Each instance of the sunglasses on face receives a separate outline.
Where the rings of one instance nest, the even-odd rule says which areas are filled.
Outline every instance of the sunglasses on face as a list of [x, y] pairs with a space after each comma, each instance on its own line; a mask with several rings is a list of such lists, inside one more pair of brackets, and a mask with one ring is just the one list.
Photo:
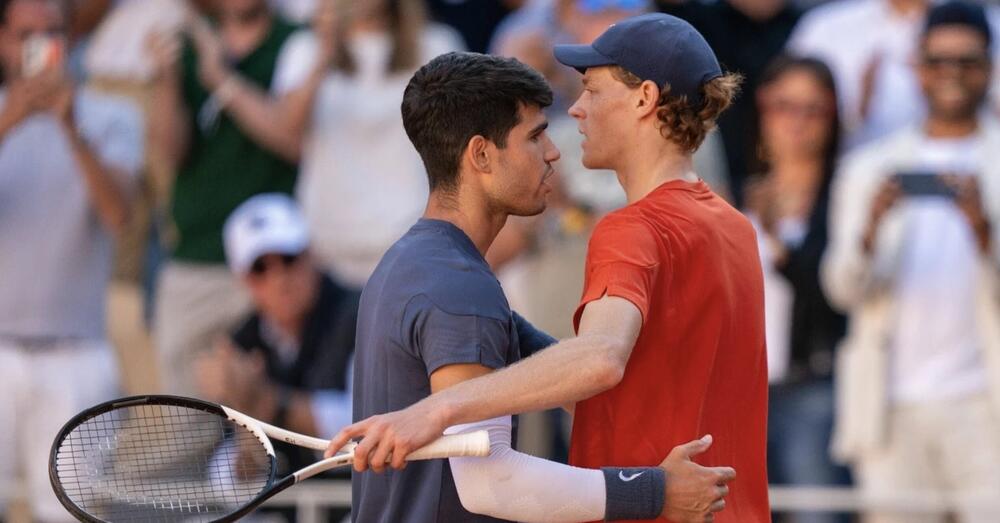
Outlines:
[[800, 103], [784, 99], [773, 99], [764, 103], [764, 111], [785, 115], [792, 115], [801, 116], [810, 119], [826, 118], [831, 114], [833, 109], [830, 104], [818, 103]]
[[[254, 276], [260, 276], [266, 274], [269, 269], [274, 264], [269, 264], [265, 262], [266, 256], [262, 256], [253, 262], [250, 268], [250, 274]], [[302, 255], [301, 253], [297, 254], [283, 254], [276, 256], [280, 263], [284, 268], [288, 268], [294, 265], [301, 259]]]
[[922, 64], [927, 67], [934, 69], [939, 69], [950, 66], [956, 67], [964, 71], [976, 70], [985, 68], [988, 64], [988, 59], [986, 55], [978, 53], [977, 54], [955, 55], [951, 56], [947, 55], [943, 55], [925, 54], [921, 59]]

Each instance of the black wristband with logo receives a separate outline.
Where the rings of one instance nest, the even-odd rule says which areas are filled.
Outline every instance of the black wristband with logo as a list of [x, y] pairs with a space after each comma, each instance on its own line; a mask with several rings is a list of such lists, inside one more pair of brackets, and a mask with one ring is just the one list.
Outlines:
[[659, 518], [664, 506], [666, 480], [665, 471], [658, 467], [620, 468], [616, 467], [601, 468], [605, 476], [606, 498], [605, 521], [648, 519]]

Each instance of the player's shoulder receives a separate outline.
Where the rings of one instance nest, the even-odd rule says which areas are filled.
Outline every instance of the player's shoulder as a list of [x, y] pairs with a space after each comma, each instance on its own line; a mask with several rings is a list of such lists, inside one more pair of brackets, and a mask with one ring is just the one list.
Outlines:
[[508, 321], [511, 315], [509, 305], [497, 279], [487, 268], [472, 266], [460, 267], [456, 266], [434, 272], [434, 276], [427, 279], [421, 287], [417, 303], [424, 303], [452, 315], [485, 317], [500, 321]]
[[594, 229], [594, 235], [611, 236], [618, 234], [635, 235], [652, 235], [655, 230], [641, 207], [634, 205], [630, 205], [614, 211], [607, 214], [599, 220]]
[[660, 256], [661, 247], [665, 239], [653, 224], [640, 212], [633, 205], [611, 213], [602, 218], [595, 227], [588, 246], [588, 262], [595, 265], [614, 262], [626, 262], [646, 266], [656, 265]]
[[383, 260], [389, 285], [401, 290], [399, 299], [410, 302], [412, 306], [423, 305], [431, 306], [453, 315], [477, 315], [502, 320], [510, 319], [509, 307], [499, 282], [479, 253], [470, 251], [471, 246], [461, 244], [451, 235], [425, 230], [409, 234], [394, 245]]

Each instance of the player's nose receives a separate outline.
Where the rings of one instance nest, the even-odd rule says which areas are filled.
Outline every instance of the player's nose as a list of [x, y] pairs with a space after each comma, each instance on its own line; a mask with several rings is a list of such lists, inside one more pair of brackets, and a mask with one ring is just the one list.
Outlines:
[[561, 157], [561, 153], [557, 146], [549, 140], [549, 146], [546, 151], [545, 156], [546, 162], [551, 163], [558, 161]]

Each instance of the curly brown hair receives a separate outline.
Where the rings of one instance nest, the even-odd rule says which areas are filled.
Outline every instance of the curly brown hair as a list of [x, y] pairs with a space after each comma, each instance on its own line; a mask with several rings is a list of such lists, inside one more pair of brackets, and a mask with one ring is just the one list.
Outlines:
[[[701, 107], [695, 107], [685, 95], [678, 96], [672, 95], [669, 84], [662, 86], [657, 106], [657, 117], [661, 123], [660, 132], [668, 140], [675, 143], [686, 152], [693, 153], [701, 145], [709, 131], [715, 127], [718, 116], [730, 106], [738, 93], [743, 79], [742, 75], [734, 73], [726, 73], [721, 76], [707, 82], [701, 86]], [[643, 83], [642, 79], [623, 68], [615, 66], [611, 68], [613, 76], [630, 88], [637, 88]]]

